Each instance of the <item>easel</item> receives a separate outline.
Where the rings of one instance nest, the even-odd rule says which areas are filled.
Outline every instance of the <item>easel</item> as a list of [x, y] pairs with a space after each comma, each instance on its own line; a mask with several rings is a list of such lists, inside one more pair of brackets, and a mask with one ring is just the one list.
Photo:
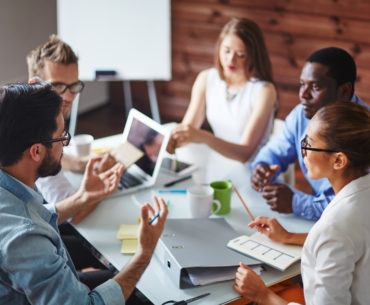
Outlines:
[[[156, 122], [160, 123], [160, 117], [157, 98], [155, 88], [154, 82], [151, 80], [147, 82], [148, 94], [152, 117]], [[80, 98], [80, 94], [78, 94], [75, 99], [72, 105], [70, 117], [69, 132], [73, 138], [74, 134], [75, 135], [78, 113], [79, 102]], [[131, 86], [129, 80], [124, 80], [123, 85], [125, 109], [126, 117], [133, 105], [132, 99]]]
[[[147, 82], [148, 94], [152, 117], [156, 122], [161, 123], [160, 121], [160, 117], [157, 98], [155, 88], [154, 82], [151, 80]], [[126, 116], [132, 107], [132, 98], [130, 82], [129, 80], [124, 80], [123, 83], [124, 94], [125, 106]]]

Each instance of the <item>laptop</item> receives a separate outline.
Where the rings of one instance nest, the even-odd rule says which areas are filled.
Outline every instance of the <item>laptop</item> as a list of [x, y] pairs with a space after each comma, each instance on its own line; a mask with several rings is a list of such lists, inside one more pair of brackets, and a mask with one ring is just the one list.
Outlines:
[[153, 120], [137, 110], [132, 108], [129, 113], [124, 129], [122, 139], [123, 143], [127, 142], [142, 152], [142, 156], [133, 164], [127, 168], [121, 177], [118, 189], [112, 196], [122, 195], [153, 186], [157, 179], [170, 134], [163, 126]]

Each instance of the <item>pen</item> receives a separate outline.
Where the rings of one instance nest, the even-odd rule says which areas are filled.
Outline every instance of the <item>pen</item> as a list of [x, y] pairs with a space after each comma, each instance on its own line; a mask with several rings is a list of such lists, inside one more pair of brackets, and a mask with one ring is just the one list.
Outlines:
[[187, 190], [185, 189], [172, 189], [168, 190], [160, 189], [156, 191], [159, 193], [173, 193], [186, 194]]
[[191, 176], [187, 176], [171, 182], [164, 184], [164, 187], [169, 187], [174, 185], [178, 183], [189, 179], [193, 177], [190, 175]]
[[158, 211], [158, 213], [150, 220], [149, 224], [152, 224], [156, 219], [157, 218], [159, 217], [160, 213], [160, 211]]

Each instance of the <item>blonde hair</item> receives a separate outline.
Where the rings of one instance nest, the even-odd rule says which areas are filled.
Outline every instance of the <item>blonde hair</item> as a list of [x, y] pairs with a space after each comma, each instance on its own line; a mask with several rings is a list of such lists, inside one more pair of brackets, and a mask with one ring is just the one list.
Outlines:
[[58, 63], [66, 65], [72, 64], [78, 62], [78, 58], [72, 49], [68, 44], [63, 42], [57, 35], [53, 34], [49, 37], [49, 41], [40, 46], [28, 53], [27, 58], [28, 70], [29, 78], [33, 78], [34, 76], [38, 76], [43, 77], [39, 74], [42, 74], [42, 70], [44, 67], [45, 60], [48, 60], [54, 63]]
[[272, 69], [270, 60], [264, 40], [262, 32], [258, 26], [254, 21], [244, 18], [234, 18], [224, 26], [218, 38], [215, 59], [215, 64], [221, 78], [224, 80], [224, 72], [221, 64], [219, 55], [222, 42], [228, 34], [235, 34], [242, 40], [246, 48], [247, 56], [245, 71], [247, 78], [253, 76], [261, 80], [273, 82], [272, 73]]

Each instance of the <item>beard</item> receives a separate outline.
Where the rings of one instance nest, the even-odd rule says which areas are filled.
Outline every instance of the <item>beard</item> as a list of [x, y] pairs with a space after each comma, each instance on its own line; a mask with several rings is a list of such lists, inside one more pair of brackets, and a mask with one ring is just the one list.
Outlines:
[[50, 153], [50, 148], [49, 148], [44, 159], [39, 167], [37, 171], [39, 177], [55, 176], [56, 175], [60, 172], [61, 168], [61, 163], [62, 153], [59, 159], [60, 160], [53, 159]]

